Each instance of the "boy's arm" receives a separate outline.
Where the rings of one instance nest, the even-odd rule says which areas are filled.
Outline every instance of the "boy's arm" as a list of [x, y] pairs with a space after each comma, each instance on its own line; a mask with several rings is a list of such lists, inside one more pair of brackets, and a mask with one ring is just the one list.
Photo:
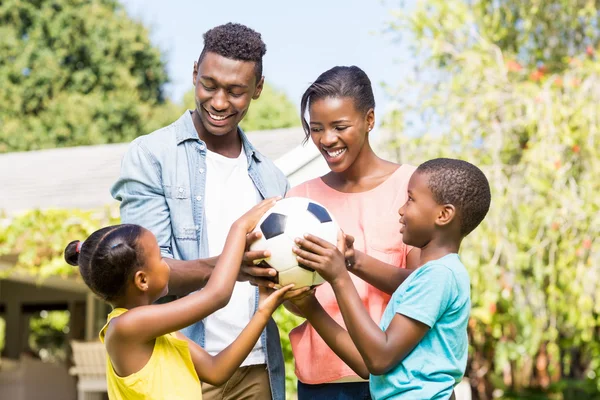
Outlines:
[[[298, 256], [298, 261], [315, 270], [332, 285], [340, 310], [349, 333], [358, 350], [362, 356], [371, 374], [376, 375], [385, 373], [398, 364], [416, 346], [446, 309], [455, 284], [453, 274], [447, 267], [420, 269], [402, 294], [401, 302], [393, 296], [392, 301], [399, 304], [391, 304], [396, 314], [385, 332], [373, 321], [364, 306], [346, 268], [344, 254], [335, 246], [312, 235], [306, 235], [304, 239], [297, 239], [294, 251]], [[345, 251], [345, 239], [338, 237], [338, 247]]]
[[345, 277], [342, 277], [332, 284], [340, 309], [349, 333], [371, 374], [378, 375], [384, 374], [403, 360], [423, 338], [429, 329], [429, 326], [400, 314], [396, 314], [387, 330], [383, 332], [371, 318], [364, 306], [347, 272]]
[[306, 317], [313, 327], [329, 347], [358, 375], [364, 379], [369, 379], [369, 371], [362, 357], [347, 331], [340, 326], [322, 307], [313, 294], [298, 302], [290, 302]]

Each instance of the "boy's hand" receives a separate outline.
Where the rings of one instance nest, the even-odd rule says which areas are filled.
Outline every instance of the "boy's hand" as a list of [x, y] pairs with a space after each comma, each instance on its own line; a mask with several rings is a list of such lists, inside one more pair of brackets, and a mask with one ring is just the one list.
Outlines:
[[277, 290], [273, 290], [259, 285], [259, 306], [258, 311], [271, 315], [284, 301], [293, 299], [304, 294], [310, 290], [310, 287], [306, 287], [295, 290], [291, 290], [294, 286], [294, 284], [290, 284]]
[[245, 229], [247, 233], [251, 232], [256, 226], [261, 217], [271, 208], [275, 205], [276, 201], [280, 200], [283, 197], [278, 196], [272, 198], [266, 199], [262, 201], [252, 208], [236, 221], [236, 223], [241, 225]]
[[302, 311], [311, 306], [315, 301], [319, 301], [315, 298], [316, 287], [315, 287], [288, 300], [295, 306], [296, 306], [299, 311]]
[[345, 255], [346, 249], [346, 241], [343, 234], [340, 229], [338, 236], [338, 245], [337, 247], [324, 240], [309, 234], [305, 235], [305, 238], [297, 238], [295, 241], [298, 247], [292, 248], [297, 257], [298, 262], [316, 271], [326, 280], [331, 283], [339, 277], [344, 275], [347, 271]]

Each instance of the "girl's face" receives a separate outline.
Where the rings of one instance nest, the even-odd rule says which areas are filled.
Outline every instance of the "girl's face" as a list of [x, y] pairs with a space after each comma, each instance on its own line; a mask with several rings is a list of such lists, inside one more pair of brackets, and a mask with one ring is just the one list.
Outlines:
[[362, 113], [357, 110], [353, 99], [346, 97], [327, 97], [313, 101], [309, 108], [311, 138], [322, 154], [332, 171], [338, 173], [345, 171], [351, 166], [360, 154], [367, 139], [367, 133], [374, 127], [374, 109], [369, 109], [366, 113]]
[[168, 285], [170, 274], [170, 269], [166, 262], [162, 258], [159, 246], [154, 235], [149, 231], [145, 231], [139, 239], [138, 243], [142, 246], [145, 259], [143, 268], [144, 269], [148, 295], [155, 301], [164, 296], [168, 293]]

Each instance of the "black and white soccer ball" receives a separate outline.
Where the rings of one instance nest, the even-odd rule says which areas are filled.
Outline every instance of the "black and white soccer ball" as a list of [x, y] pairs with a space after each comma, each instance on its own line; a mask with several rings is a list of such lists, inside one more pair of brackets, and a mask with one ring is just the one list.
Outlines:
[[322, 284], [324, 280], [319, 274], [310, 268], [299, 264], [295, 253], [291, 250], [295, 246], [294, 239], [300, 237], [307, 233], [314, 235], [336, 245], [339, 227], [332, 216], [324, 206], [310, 199], [301, 197], [291, 197], [278, 201], [261, 219], [254, 230], [262, 232], [262, 237], [250, 246], [250, 250], [256, 251], [263, 250], [269, 250], [271, 254], [269, 258], [254, 261], [255, 263], [273, 268], [278, 271], [276, 282], [279, 286], [283, 286], [294, 283], [294, 289]]

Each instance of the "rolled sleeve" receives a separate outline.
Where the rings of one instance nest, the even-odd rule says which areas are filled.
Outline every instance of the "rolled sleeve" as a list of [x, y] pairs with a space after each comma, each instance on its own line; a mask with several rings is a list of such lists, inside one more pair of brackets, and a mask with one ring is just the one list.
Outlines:
[[172, 235], [170, 215], [162, 183], [160, 164], [146, 148], [138, 141], [133, 141], [122, 161], [120, 176], [111, 189], [111, 196], [121, 202], [120, 206], [121, 222], [127, 224], [137, 224], [151, 231], [156, 237], [163, 257], [173, 258], [171, 243]]

